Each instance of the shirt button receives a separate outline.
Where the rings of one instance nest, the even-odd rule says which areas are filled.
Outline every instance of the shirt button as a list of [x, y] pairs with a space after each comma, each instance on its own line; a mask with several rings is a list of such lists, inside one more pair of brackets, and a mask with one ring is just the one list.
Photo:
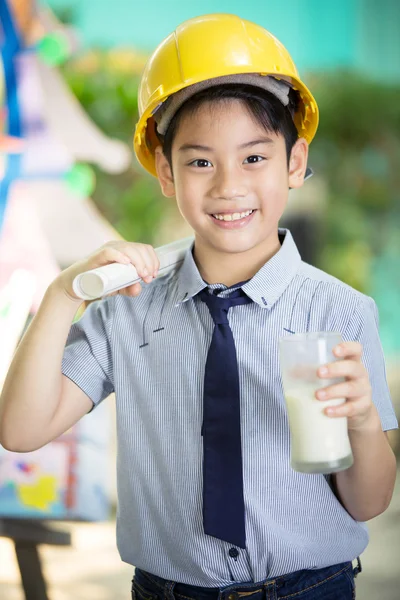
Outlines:
[[238, 550], [234, 547], [232, 547], [229, 549], [229, 553], [230, 557], [235, 558], [237, 558], [239, 554]]
[[228, 600], [237, 600], [237, 594], [233, 593], [232, 593], [228, 595]]

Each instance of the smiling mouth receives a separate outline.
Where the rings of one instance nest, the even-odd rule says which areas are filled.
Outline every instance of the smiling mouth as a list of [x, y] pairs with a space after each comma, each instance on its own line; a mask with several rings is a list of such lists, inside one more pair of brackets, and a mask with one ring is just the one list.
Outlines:
[[211, 216], [216, 219], [220, 221], [233, 221], [240, 220], [249, 216], [254, 212], [255, 212], [255, 209], [251, 209], [243, 212], [225, 213], [221, 213], [213, 214]]

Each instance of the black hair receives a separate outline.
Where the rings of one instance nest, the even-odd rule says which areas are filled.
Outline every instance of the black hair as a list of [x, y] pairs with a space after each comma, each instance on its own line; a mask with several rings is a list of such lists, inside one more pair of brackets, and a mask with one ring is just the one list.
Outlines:
[[179, 109], [173, 117], [164, 136], [157, 134], [162, 144], [164, 153], [172, 169], [172, 144], [182, 117], [188, 113], [194, 113], [204, 102], [214, 102], [223, 100], [234, 99], [242, 101], [253, 118], [264, 127], [265, 131], [280, 134], [284, 137], [286, 148], [288, 165], [290, 159], [291, 151], [298, 137], [298, 133], [293, 121], [294, 115], [298, 107], [298, 94], [291, 88], [289, 92], [289, 103], [286, 107], [271, 93], [255, 86], [244, 84], [223, 84], [200, 91], [189, 98]]

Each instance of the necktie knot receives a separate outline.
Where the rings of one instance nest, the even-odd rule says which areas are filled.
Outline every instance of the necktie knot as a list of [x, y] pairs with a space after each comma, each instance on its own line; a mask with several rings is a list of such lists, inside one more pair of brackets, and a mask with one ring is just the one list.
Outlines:
[[208, 293], [207, 288], [204, 288], [199, 294], [200, 299], [207, 305], [215, 325], [220, 324], [227, 324], [228, 322], [227, 316], [230, 308], [234, 306], [250, 303], [252, 301], [244, 292], [241, 288], [234, 291], [227, 297], [220, 297]]

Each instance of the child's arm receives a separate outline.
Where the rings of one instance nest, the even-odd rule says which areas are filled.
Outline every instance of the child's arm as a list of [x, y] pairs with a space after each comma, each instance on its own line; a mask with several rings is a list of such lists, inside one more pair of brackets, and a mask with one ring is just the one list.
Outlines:
[[[139, 274], [145, 282], [150, 282], [158, 269], [159, 263], [153, 247], [125, 242], [115, 242], [102, 248], [87, 259], [63, 271], [49, 287], [38, 311], [18, 347], [7, 375], [0, 399], [0, 443], [9, 450], [24, 452], [31, 451], [44, 445], [67, 430], [92, 408], [92, 401], [76, 384], [62, 374], [61, 368], [64, 350], [71, 324], [78, 308], [82, 301], [74, 295], [72, 284], [74, 277], [84, 271], [115, 262], [134, 265]], [[130, 287], [120, 290], [120, 294], [137, 296], [142, 288], [138, 283]], [[148, 276], [144, 275], [147, 268]]]
[[42, 446], [65, 431], [91, 409], [92, 405], [91, 401], [79, 388], [61, 374], [61, 363], [65, 345], [71, 324], [80, 303], [65, 295], [52, 284], [47, 291], [38, 311], [20, 343], [5, 380], [0, 400], [0, 442], [5, 448], [15, 451], [30, 451]]
[[387, 434], [383, 432], [378, 414], [374, 414], [361, 430], [348, 431], [354, 459], [354, 464], [348, 469], [335, 474], [334, 481], [338, 497], [343, 505], [355, 520], [362, 521], [367, 521], [384, 512], [388, 507], [392, 497], [396, 476], [396, 460], [387, 438]]
[[325, 396], [320, 391], [315, 395], [321, 400], [346, 397], [346, 403], [326, 410], [326, 414], [333, 418], [347, 416], [349, 436], [353, 454], [354, 462], [350, 468], [333, 475], [333, 481], [340, 501], [352, 517], [359, 521], [367, 521], [384, 512], [389, 505], [393, 492], [396, 475], [396, 460], [385, 433], [382, 429], [381, 421], [377, 410], [372, 400], [372, 390], [368, 373], [361, 360], [363, 348], [359, 342], [344, 342], [335, 349], [335, 354], [344, 360], [328, 364], [326, 373], [319, 371], [319, 377], [330, 378], [345, 377], [346, 381], [323, 389]]

